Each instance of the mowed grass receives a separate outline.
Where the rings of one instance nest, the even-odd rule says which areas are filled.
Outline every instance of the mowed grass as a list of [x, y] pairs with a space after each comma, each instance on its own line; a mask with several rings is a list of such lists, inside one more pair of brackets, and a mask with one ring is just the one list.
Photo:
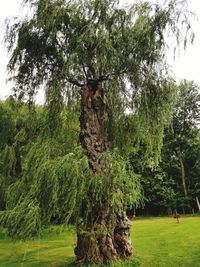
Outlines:
[[[134, 245], [134, 252], [137, 264], [132, 261], [125, 264], [119, 264], [118, 266], [130, 267], [138, 265], [142, 267], [200, 267], [200, 217], [185, 217], [181, 219], [179, 224], [172, 218], [153, 218], [143, 219], [139, 218], [133, 221], [131, 237]], [[76, 243], [75, 233], [72, 228], [62, 230], [60, 227], [51, 227], [43, 231], [40, 239], [24, 242], [20, 241], [12, 242], [6, 235], [6, 231], [2, 229], [0, 231], [0, 267], [69, 267], [74, 266], [73, 261], [75, 260], [73, 251]]]
[[184, 217], [180, 219], [180, 223], [176, 223], [176, 220], [172, 218], [155, 218], [133, 221], [133, 230], [131, 234], [131, 237], [134, 243], [135, 252], [135, 256], [139, 261], [141, 267], [200, 267], [200, 217]]
[[71, 262], [75, 261], [74, 260], [74, 256], [73, 249], [75, 246], [75, 234], [72, 228], [63, 229], [60, 227], [51, 227], [44, 230], [42, 236], [38, 239], [27, 241], [26, 242], [20, 241], [12, 241], [7, 238], [5, 231], [1, 231], [0, 238], [0, 267], [59, 267], [72, 266]]

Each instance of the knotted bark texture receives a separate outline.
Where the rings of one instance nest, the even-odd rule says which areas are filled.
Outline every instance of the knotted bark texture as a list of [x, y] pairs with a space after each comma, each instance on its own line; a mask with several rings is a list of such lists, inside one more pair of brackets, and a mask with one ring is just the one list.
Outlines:
[[90, 168], [96, 173], [101, 173], [103, 167], [100, 161], [100, 157], [102, 153], [108, 148], [108, 143], [106, 135], [106, 131], [107, 109], [108, 109], [106, 96], [104, 95], [103, 90], [98, 82], [94, 82], [91, 84], [85, 85], [83, 89], [81, 103], [81, 115], [80, 120], [81, 132], [80, 137], [81, 143], [87, 154], [89, 161]]
[[[122, 211], [115, 212], [108, 204], [102, 205], [99, 203], [93, 203], [93, 208], [90, 215], [90, 222], [87, 222], [87, 229], [83, 231], [80, 229], [77, 234], [77, 247], [75, 248], [75, 252], [78, 261], [89, 263], [103, 263], [130, 256], [132, 253], [132, 247], [130, 239], [130, 222], [125, 213]], [[81, 136], [80, 134], [81, 143], [87, 154], [90, 167], [94, 173], [99, 174], [106, 173], [105, 168], [106, 164], [101, 159], [101, 154], [108, 149], [109, 145], [106, 134], [108, 105], [106, 97], [100, 83], [94, 81], [90, 84], [85, 85], [82, 91], [80, 124], [81, 126]]]

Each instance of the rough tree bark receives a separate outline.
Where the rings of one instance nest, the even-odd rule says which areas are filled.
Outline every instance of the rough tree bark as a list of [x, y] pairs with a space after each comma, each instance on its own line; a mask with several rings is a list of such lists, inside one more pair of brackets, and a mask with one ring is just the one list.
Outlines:
[[[115, 211], [105, 203], [105, 205], [100, 205], [100, 203], [94, 203], [90, 216], [91, 220], [88, 222], [87, 229], [87, 234], [78, 230], [77, 237], [77, 245], [75, 249], [75, 253], [78, 261], [81, 261], [87, 263], [98, 263], [112, 261], [121, 258], [126, 258], [132, 254], [132, 247], [130, 239], [130, 222], [124, 211], [118, 212]], [[109, 146], [106, 134], [106, 122], [108, 107], [107, 100], [100, 82], [92, 80], [83, 86], [81, 100], [81, 114], [80, 119], [81, 133], [80, 135], [81, 143], [87, 154], [90, 168], [94, 173], [99, 174], [105, 171], [105, 165], [101, 160], [101, 154], [107, 150]]]

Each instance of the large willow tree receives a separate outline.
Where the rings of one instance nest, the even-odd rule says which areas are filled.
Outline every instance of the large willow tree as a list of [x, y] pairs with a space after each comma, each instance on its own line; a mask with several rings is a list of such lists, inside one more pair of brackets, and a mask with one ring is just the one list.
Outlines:
[[[35, 95], [40, 88], [45, 88], [47, 105], [50, 107], [51, 119], [55, 119], [61, 110], [62, 103], [65, 99], [65, 94], [69, 97], [77, 90], [81, 93], [80, 138], [81, 144], [87, 156], [91, 175], [99, 182], [95, 184], [91, 183], [87, 193], [87, 201], [82, 203], [82, 209], [77, 231], [77, 244], [75, 251], [78, 260], [86, 262], [105, 262], [121, 258], [126, 258], [132, 254], [132, 247], [130, 239], [130, 223], [125, 213], [124, 194], [127, 185], [123, 175], [125, 166], [116, 159], [112, 160], [105, 152], [112, 146], [112, 140], [109, 140], [107, 129], [119, 110], [133, 112], [140, 117], [141, 127], [146, 138], [146, 149], [149, 156], [152, 160], [157, 161], [162, 142], [163, 128], [170, 115], [171, 105], [173, 98], [173, 89], [168, 81], [164, 53], [166, 45], [165, 38], [166, 31], [180, 41], [180, 33], [176, 26], [182, 18], [185, 31], [189, 30], [189, 25], [184, 14], [183, 3], [177, 7], [177, 1], [170, 1], [163, 7], [147, 3], [137, 4], [124, 8], [115, 0], [27, 0], [24, 2], [32, 7], [32, 15], [28, 18], [9, 27], [7, 36], [8, 48], [12, 53], [8, 66], [12, 77], [16, 83], [15, 92], [20, 98], [28, 96], [29, 101], [33, 100]], [[93, 198], [98, 188], [102, 189], [102, 193]]]

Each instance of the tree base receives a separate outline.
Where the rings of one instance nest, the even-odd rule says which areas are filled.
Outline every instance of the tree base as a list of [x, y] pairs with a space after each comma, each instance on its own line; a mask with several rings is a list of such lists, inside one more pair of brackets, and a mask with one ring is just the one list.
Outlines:
[[132, 246], [130, 238], [130, 222], [128, 218], [124, 212], [121, 212], [121, 214], [116, 214], [111, 211], [111, 209], [106, 209], [104, 208], [101, 213], [98, 217], [98, 219], [87, 232], [85, 231], [78, 231], [77, 236], [77, 246], [75, 249], [75, 253], [77, 260], [86, 263], [106, 263], [114, 260], [129, 258], [132, 254]]

